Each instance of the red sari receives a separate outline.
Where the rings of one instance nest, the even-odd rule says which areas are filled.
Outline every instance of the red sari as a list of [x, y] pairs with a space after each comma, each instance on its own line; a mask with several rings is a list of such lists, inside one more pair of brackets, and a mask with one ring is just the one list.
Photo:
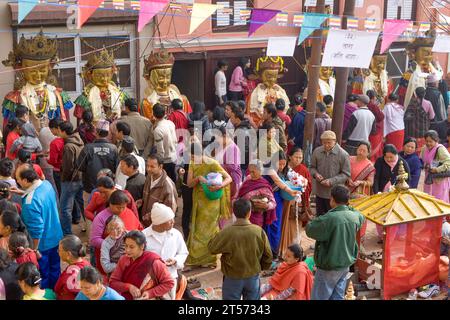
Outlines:
[[110, 287], [116, 290], [127, 300], [133, 300], [133, 298], [129, 291], [130, 284], [140, 289], [141, 293], [148, 292], [150, 299], [161, 297], [172, 289], [175, 283], [161, 258], [155, 253], [148, 251], [144, 251], [142, 255], [135, 260], [133, 260], [127, 256], [122, 256], [119, 261], [116, 268], [111, 276], [110, 283]]
[[305, 262], [300, 262], [290, 265], [283, 261], [278, 268], [275, 274], [269, 279], [269, 283], [272, 288], [269, 292], [265, 293], [264, 296], [271, 295], [275, 297], [285, 290], [291, 288], [295, 289], [295, 292], [285, 300], [310, 300], [313, 283], [313, 275], [306, 264]]

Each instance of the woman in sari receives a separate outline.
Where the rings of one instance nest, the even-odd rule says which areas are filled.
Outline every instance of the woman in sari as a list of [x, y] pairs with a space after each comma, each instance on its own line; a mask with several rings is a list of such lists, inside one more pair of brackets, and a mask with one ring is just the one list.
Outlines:
[[149, 300], [159, 298], [168, 298], [168, 294], [175, 284], [175, 283], [164, 261], [156, 254], [146, 250], [146, 239], [144, 234], [139, 231], [129, 231], [125, 237], [125, 254], [120, 258], [116, 268], [112, 274], [110, 280], [110, 287], [115, 290], [127, 300]]
[[403, 151], [398, 154], [407, 162], [410, 169], [410, 173], [411, 175], [409, 185], [410, 188], [416, 188], [418, 187], [422, 166], [423, 168], [422, 162], [417, 153], [418, 141], [414, 138], [410, 137], [405, 140], [403, 146]]
[[282, 151], [278, 151], [275, 156], [269, 164], [270, 168], [265, 168], [267, 174], [263, 176], [272, 186], [272, 190], [276, 203], [276, 220], [269, 225], [266, 225], [264, 229], [268, 237], [271, 247], [274, 259], [278, 258], [278, 254], [281, 236], [283, 212], [288, 209], [284, 204], [284, 200], [281, 195], [281, 190], [285, 191], [294, 197], [299, 193], [291, 189], [284, 183], [287, 179], [284, 173], [284, 170], [287, 164], [286, 154]]
[[277, 205], [273, 193], [271, 184], [265, 179], [261, 175], [263, 168], [262, 162], [259, 160], [253, 160], [248, 167], [249, 175], [244, 182], [239, 190], [237, 198], [243, 198], [252, 202], [252, 210], [250, 218], [250, 222], [261, 227], [265, 227], [273, 223], [276, 219], [276, 213], [275, 209]]
[[437, 132], [433, 130], [430, 130], [425, 133], [425, 145], [422, 150], [421, 154], [421, 158], [423, 162], [426, 173], [424, 189], [424, 192], [444, 201], [449, 202], [450, 182], [450, 177], [435, 178], [427, 179], [430, 173], [442, 173], [450, 171], [450, 155], [447, 149], [441, 144], [439, 144], [439, 137]]
[[268, 123], [262, 126], [259, 130], [260, 134], [266, 130], [266, 135], [262, 134], [258, 140], [258, 157], [264, 164], [271, 160], [274, 155], [283, 150], [276, 140], [276, 129], [272, 124]]
[[[300, 221], [300, 217], [296, 218], [296, 214], [300, 214], [304, 208], [304, 214], [309, 214], [310, 202], [310, 196], [312, 189], [312, 181], [311, 176], [306, 166], [302, 164], [303, 158], [303, 152], [299, 147], [295, 147], [288, 153], [288, 164], [283, 171], [286, 175], [290, 168], [307, 179], [308, 183], [305, 190], [301, 196], [301, 202], [293, 201], [284, 201], [285, 210], [283, 210], [282, 226], [280, 247], [279, 252], [281, 257], [285, 256], [288, 248], [291, 244], [300, 243], [301, 236], [299, 233], [304, 224]], [[297, 221], [300, 223], [297, 225]]]
[[279, 266], [275, 274], [269, 279], [269, 283], [261, 286], [261, 292], [262, 300], [310, 300], [313, 283], [313, 275], [304, 261], [303, 263], [303, 251], [300, 245], [294, 244], [287, 248], [284, 260]]
[[372, 163], [369, 159], [371, 148], [370, 143], [365, 141], [361, 141], [358, 145], [356, 152], [356, 156], [350, 156], [351, 176], [347, 181], [347, 185], [350, 191], [352, 198], [357, 198], [371, 195], [371, 188], [373, 184], [374, 180], [375, 172], [375, 168]]
[[[191, 160], [189, 167], [187, 183], [189, 187], [193, 188], [193, 201], [191, 221], [191, 227], [187, 243], [189, 255], [186, 261], [186, 265], [194, 266], [213, 267], [215, 268], [217, 263], [217, 256], [210, 254], [207, 247], [208, 243], [219, 231], [219, 219], [231, 219], [231, 212], [230, 189], [229, 184], [233, 181], [230, 176], [220, 165], [217, 161], [204, 155], [203, 154], [201, 145], [197, 143], [192, 143], [190, 148], [191, 154]], [[210, 172], [220, 173], [223, 177], [222, 185], [208, 187], [211, 192], [223, 189], [223, 194], [219, 199], [211, 200], [207, 197], [201, 185], [207, 182], [205, 176]]]

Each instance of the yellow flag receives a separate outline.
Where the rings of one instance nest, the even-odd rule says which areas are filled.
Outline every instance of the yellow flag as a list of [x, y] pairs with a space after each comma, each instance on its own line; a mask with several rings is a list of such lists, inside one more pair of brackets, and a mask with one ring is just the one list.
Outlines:
[[191, 17], [189, 34], [190, 34], [198, 28], [201, 23], [202, 23], [213, 14], [217, 10], [218, 6], [217, 4], [195, 3], [194, 2]]

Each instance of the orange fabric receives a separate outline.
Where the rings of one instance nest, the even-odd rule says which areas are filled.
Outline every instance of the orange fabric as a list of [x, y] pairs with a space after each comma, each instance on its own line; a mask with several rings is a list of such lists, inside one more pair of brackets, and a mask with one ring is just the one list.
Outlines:
[[182, 300], [183, 295], [187, 287], [187, 278], [183, 275], [181, 275], [181, 277], [179, 280], [179, 287], [176, 293], [175, 300]]
[[289, 266], [286, 262], [281, 263], [276, 272], [269, 280], [270, 285], [272, 286], [275, 291], [279, 293], [291, 287], [295, 289], [295, 293], [288, 300], [310, 300], [311, 296], [311, 292], [313, 284], [313, 276], [307, 265], [303, 262], [299, 262]]

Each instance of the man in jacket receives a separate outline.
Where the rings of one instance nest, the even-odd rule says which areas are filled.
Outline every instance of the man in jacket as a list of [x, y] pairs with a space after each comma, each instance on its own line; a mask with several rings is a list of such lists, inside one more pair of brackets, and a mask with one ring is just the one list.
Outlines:
[[147, 176], [143, 193], [143, 204], [141, 212], [142, 216], [142, 221], [145, 227], [151, 226], [151, 211], [154, 203], [157, 202], [162, 203], [171, 208], [175, 213], [177, 209], [177, 203], [176, 201], [178, 196], [174, 182], [169, 178], [163, 167], [163, 160], [157, 155], [151, 155], [147, 161]]
[[96, 185], [97, 180], [96, 177], [98, 172], [102, 169], [107, 168], [114, 172], [116, 171], [119, 161], [118, 151], [116, 146], [108, 142], [107, 137], [109, 133], [109, 123], [105, 120], [101, 120], [97, 122], [96, 132], [97, 138], [93, 143], [85, 145], [78, 157], [76, 164], [76, 166], [82, 173], [84, 191], [89, 195]]
[[25, 192], [22, 197], [22, 208], [21, 217], [33, 242], [31, 245], [41, 257], [38, 261], [41, 277], [40, 287], [43, 289], [48, 288], [53, 289], [60, 275], [60, 258], [58, 252], [58, 245], [63, 236], [58, 211], [56, 196], [53, 186], [47, 180], [40, 180], [39, 176], [34, 170], [31, 164], [23, 164], [16, 169], [16, 179], [18, 183]]
[[249, 165], [250, 161], [254, 159], [257, 148], [257, 139], [256, 130], [253, 129], [249, 121], [245, 118], [245, 114], [239, 106], [232, 107], [230, 114], [230, 120], [235, 128], [233, 137], [235, 144], [239, 147], [241, 156], [240, 163], [242, 174], [243, 179], [245, 179], [247, 170]]
[[314, 259], [317, 269], [315, 275], [311, 298], [314, 300], [344, 300], [346, 284], [346, 279], [350, 266], [354, 264], [356, 260], [358, 252], [358, 246], [356, 240], [356, 235], [364, 221], [364, 217], [359, 212], [348, 206], [350, 192], [344, 185], [336, 185], [331, 190], [331, 198], [330, 200], [332, 209], [325, 214], [309, 222], [306, 227], [306, 232], [307, 236], [316, 240]]
[[213, 254], [222, 254], [221, 259], [221, 270], [224, 275], [222, 289], [222, 296], [223, 300], [242, 300], [260, 300], [260, 279], [259, 275], [262, 270], [266, 270], [270, 268], [272, 263], [272, 251], [266, 234], [263, 229], [249, 221], [251, 213], [251, 202], [243, 198], [236, 200], [233, 204], [233, 212], [237, 219], [235, 223], [219, 232], [208, 244], [208, 250]]
[[314, 150], [312, 155], [310, 171], [311, 175], [314, 179], [314, 190], [316, 190], [316, 215], [324, 215], [330, 208], [330, 191], [333, 186], [340, 184], [344, 184], [350, 176], [350, 161], [348, 153], [336, 143], [336, 134], [332, 131], [325, 131], [321, 136], [322, 145]]
[[152, 124], [150, 120], [140, 115], [138, 111], [138, 106], [137, 102], [133, 99], [127, 99], [125, 102], [125, 109], [126, 115], [123, 115], [119, 120], [126, 123], [130, 126], [130, 136], [135, 140], [135, 144], [139, 152], [139, 155], [143, 157], [143, 158], [147, 158], [151, 151], [153, 144], [153, 128]]
[[427, 85], [425, 97], [426, 100], [430, 101], [433, 107], [435, 115], [433, 122], [437, 122], [445, 120], [447, 117], [447, 106], [445, 106], [444, 98], [439, 90], [439, 84], [440, 78], [435, 74], [430, 74], [427, 78]]
[[[70, 122], [66, 121], [61, 123], [60, 122], [58, 136], [64, 140], [64, 146], [61, 165], [61, 194], [60, 198], [61, 216], [61, 224], [64, 236], [72, 234], [72, 221], [75, 220], [75, 222], [80, 219], [79, 214], [84, 211], [83, 190], [83, 185], [81, 179], [81, 175], [76, 166], [76, 162], [84, 146], [84, 144], [78, 132], [74, 131], [73, 125]], [[72, 212], [76, 212], [78, 216], [73, 218]], [[77, 206], [77, 210], [73, 210], [75, 204]]]
[[153, 106], [153, 114], [156, 120], [154, 126], [154, 145], [156, 149], [156, 153], [162, 160], [164, 169], [169, 177], [170, 177], [174, 183], [176, 180], [175, 169], [175, 165], [177, 158], [176, 149], [178, 141], [175, 129], [175, 125], [172, 121], [164, 119], [165, 115], [165, 107], [158, 103]]

